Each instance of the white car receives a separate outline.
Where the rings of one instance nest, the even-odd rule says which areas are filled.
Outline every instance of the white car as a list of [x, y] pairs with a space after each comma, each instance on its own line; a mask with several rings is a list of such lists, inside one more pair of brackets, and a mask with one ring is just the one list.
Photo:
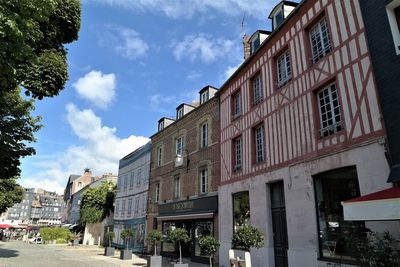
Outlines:
[[39, 244], [43, 244], [42, 239], [41, 237], [34, 237], [30, 239], [29, 238], [29, 243]]

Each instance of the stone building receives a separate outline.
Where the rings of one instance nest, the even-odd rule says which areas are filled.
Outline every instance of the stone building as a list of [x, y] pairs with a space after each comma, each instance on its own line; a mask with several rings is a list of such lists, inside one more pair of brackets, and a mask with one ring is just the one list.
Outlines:
[[[198, 240], [202, 235], [214, 235], [217, 239], [218, 233], [217, 194], [220, 170], [219, 129], [219, 104], [218, 99], [215, 95], [217, 89], [207, 85], [199, 93], [200, 103], [192, 105], [182, 104], [177, 107], [175, 119], [165, 118], [160, 119], [158, 123], [158, 132], [151, 137], [152, 146], [151, 161], [150, 183], [148, 203], [148, 230], [155, 228], [161, 229], [167, 238], [170, 231], [176, 228], [185, 228], [189, 233], [191, 240], [187, 246], [183, 246], [183, 257], [190, 257], [192, 261], [207, 262], [207, 258], [200, 255]], [[178, 252], [177, 247], [168, 239], [161, 244], [161, 254], [170, 257], [177, 257]]]
[[386, 181], [390, 171], [385, 155], [385, 133], [377, 94], [376, 77], [373, 70], [371, 56], [367, 43], [366, 30], [360, 7], [360, 1], [320, 0], [304, 0], [298, 4], [288, 1], [281, 1], [270, 13], [272, 32], [258, 31], [248, 39], [244, 37], [245, 49], [245, 61], [220, 89], [221, 180], [218, 193], [219, 197], [220, 265], [229, 266], [228, 251], [231, 247], [231, 238], [235, 230], [246, 224], [253, 224], [265, 233], [265, 245], [261, 249], [250, 252], [254, 266], [294, 266], [299, 267], [326, 266], [332, 262], [355, 263], [345, 237], [352, 232], [360, 234], [367, 228], [378, 231], [388, 230], [395, 234], [399, 231], [398, 222], [381, 222], [345, 221], [341, 202], [391, 187]]

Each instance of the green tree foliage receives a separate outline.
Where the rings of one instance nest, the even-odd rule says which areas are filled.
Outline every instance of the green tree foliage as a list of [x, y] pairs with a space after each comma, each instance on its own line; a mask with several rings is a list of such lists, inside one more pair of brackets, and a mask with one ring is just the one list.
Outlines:
[[4, 179], [18, 176], [20, 172], [19, 167], [21, 157], [32, 155], [36, 152], [32, 147], [27, 147], [26, 144], [35, 141], [33, 135], [40, 127], [38, 117], [34, 118], [29, 115], [33, 109], [33, 100], [23, 100], [20, 93], [21, 88], [27, 96], [39, 99], [56, 96], [63, 89], [68, 78], [67, 51], [64, 45], [78, 39], [78, 34], [80, 26], [81, 0], [0, 0], [0, 145], [0, 179]]
[[23, 192], [24, 192], [23, 188], [16, 183], [16, 179], [11, 178], [9, 179], [0, 179], [0, 213], [4, 212], [10, 207], [17, 203], [21, 202], [23, 198]]
[[105, 235], [108, 241], [109, 245], [109, 247], [112, 247], [112, 241], [115, 236], [115, 233], [111, 231], [110, 231], [105, 234]]
[[129, 241], [130, 239], [134, 234], [133, 230], [129, 228], [127, 228], [122, 231], [120, 235], [123, 240], [124, 240], [126, 245], [126, 249], [129, 249]]
[[156, 252], [157, 244], [163, 239], [163, 235], [161, 231], [162, 230], [157, 229], [153, 229], [155, 230], [152, 230], [148, 233], [147, 240], [153, 245], [154, 249], [154, 256], [156, 256]]
[[71, 233], [68, 228], [52, 227], [46, 227], [40, 229], [40, 234], [44, 241], [50, 241], [60, 239], [64, 240], [68, 240], [71, 234]]
[[200, 247], [201, 254], [209, 256], [209, 259], [210, 267], [212, 267], [212, 259], [217, 251], [218, 251], [220, 245], [218, 241], [213, 236], [207, 235], [209, 236], [204, 236], [199, 239], [198, 243]]
[[264, 244], [264, 236], [262, 232], [258, 229], [255, 227], [251, 225], [245, 225], [239, 229], [233, 234], [232, 241], [232, 247], [234, 248], [243, 249], [249, 252], [252, 247], [258, 248], [261, 248]]
[[182, 228], [176, 228], [170, 232], [170, 238], [174, 243], [178, 243], [179, 245], [180, 259], [180, 263], [182, 263], [182, 262], [181, 243], [186, 243], [190, 241], [190, 238], [186, 229]]
[[83, 194], [81, 203], [80, 212], [80, 222], [84, 224], [89, 223], [95, 223], [100, 222], [109, 215], [114, 209], [114, 203], [116, 188], [115, 184], [111, 182], [103, 182], [99, 187], [95, 188], [90, 188]]

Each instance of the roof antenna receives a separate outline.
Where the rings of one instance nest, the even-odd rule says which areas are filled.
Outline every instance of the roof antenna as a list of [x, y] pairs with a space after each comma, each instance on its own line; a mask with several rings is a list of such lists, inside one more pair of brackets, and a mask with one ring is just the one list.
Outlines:
[[241, 23], [241, 33], [244, 37], [246, 34], [244, 30], [245, 18], [245, 13], [244, 11]]
[[249, 43], [249, 39], [250, 39], [247, 35], [244, 28], [245, 20], [245, 13], [244, 11], [241, 23], [241, 32], [242, 36], [243, 50], [243, 58], [246, 60], [250, 55], [251, 51]]

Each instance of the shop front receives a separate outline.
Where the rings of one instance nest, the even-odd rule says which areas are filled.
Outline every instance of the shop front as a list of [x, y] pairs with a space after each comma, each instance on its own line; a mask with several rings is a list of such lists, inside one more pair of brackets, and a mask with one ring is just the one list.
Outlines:
[[203, 236], [210, 235], [217, 237], [218, 233], [216, 232], [217, 222], [218, 196], [213, 196], [211, 197], [206, 197], [173, 202], [159, 205], [159, 215], [157, 218], [158, 224], [161, 228], [163, 233], [166, 238], [161, 247], [161, 255], [171, 258], [177, 258], [179, 255], [179, 248], [169, 238], [169, 233], [176, 228], [182, 228], [186, 229], [191, 239], [188, 244], [182, 246], [182, 257], [189, 258], [193, 261], [197, 262], [208, 263], [208, 257], [205, 255], [201, 255], [198, 243], [199, 239]]

